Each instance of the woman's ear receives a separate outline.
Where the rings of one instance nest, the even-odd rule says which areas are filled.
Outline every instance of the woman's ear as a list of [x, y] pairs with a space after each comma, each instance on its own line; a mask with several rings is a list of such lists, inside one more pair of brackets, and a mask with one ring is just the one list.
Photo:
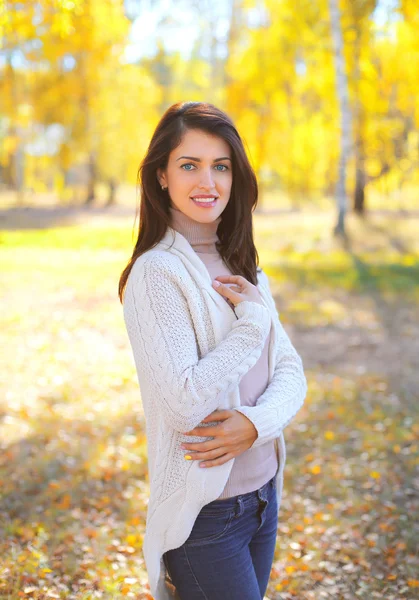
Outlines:
[[157, 169], [157, 178], [160, 185], [160, 186], [167, 187], [165, 175], [162, 170], [161, 168]]

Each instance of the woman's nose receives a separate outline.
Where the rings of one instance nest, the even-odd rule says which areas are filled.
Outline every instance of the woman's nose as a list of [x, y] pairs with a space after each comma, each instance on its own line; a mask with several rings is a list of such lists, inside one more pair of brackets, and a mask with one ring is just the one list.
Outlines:
[[200, 184], [203, 188], [204, 187], [212, 188], [214, 184], [212, 174], [210, 170], [204, 170], [202, 172]]

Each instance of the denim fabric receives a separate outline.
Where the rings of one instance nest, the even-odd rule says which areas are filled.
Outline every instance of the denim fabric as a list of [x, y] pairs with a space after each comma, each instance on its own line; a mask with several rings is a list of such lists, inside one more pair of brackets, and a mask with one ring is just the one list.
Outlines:
[[198, 515], [189, 537], [182, 546], [168, 551], [162, 556], [170, 579], [176, 588], [177, 596], [181, 600], [262, 600], [267, 588], [275, 550], [278, 521], [278, 506], [276, 494], [276, 481], [274, 477], [257, 490], [225, 499], [218, 499], [204, 506]]

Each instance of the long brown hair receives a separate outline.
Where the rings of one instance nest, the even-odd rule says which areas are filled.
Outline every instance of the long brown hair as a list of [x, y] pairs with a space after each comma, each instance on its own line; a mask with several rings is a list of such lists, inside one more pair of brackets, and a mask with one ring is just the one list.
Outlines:
[[157, 168], [165, 169], [168, 163], [169, 155], [181, 142], [186, 130], [197, 129], [222, 138], [228, 143], [232, 151], [232, 169], [233, 177], [230, 198], [222, 214], [217, 231], [218, 238], [217, 249], [227, 266], [233, 274], [241, 275], [253, 284], [257, 283], [256, 273], [259, 259], [253, 238], [253, 228], [252, 213], [257, 205], [258, 197], [258, 187], [255, 173], [248, 160], [242, 140], [230, 117], [212, 104], [201, 102], [179, 102], [167, 109], [157, 126], [151, 140], [146, 154], [138, 170], [137, 181], [141, 193], [138, 236], [131, 258], [120, 276], [118, 293], [121, 303], [129, 274], [136, 259], [145, 252], [153, 247], [163, 238], [170, 223], [169, 198], [167, 191], [162, 190], [157, 178]]

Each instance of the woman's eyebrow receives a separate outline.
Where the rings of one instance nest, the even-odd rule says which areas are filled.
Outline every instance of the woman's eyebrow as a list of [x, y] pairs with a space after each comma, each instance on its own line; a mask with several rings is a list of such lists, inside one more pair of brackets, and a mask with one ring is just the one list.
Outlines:
[[[177, 161], [181, 159], [188, 159], [193, 160], [197, 162], [201, 162], [201, 159], [197, 158], [198, 157], [186, 156], [182, 156], [175, 160]], [[215, 159], [214, 160], [213, 162], [216, 162], [224, 160], [230, 160], [231, 162], [231, 158], [229, 157], [223, 157]]]

